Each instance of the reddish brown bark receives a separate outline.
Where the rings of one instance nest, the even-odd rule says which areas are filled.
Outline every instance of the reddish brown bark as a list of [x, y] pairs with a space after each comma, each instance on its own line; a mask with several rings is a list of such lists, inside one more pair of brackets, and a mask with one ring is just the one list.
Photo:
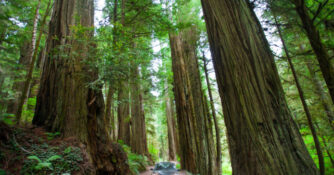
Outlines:
[[117, 109], [118, 125], [118, 140], [122, 140], [123, 142], [124, 143], [130, 146], [130, 139], [131, 135], [130, 126], [130, 103], [129, 88], [129, 84], [127, 80], [120, 80], [118, 90], [118, 105]]
[[170, 34], [170, 42], [172, 54], [172, 64], [174, 76], [174, 90], [179, 131], [181, 159], [181, 167], [193, 173], [199, 173], [203, 175], [210, 174], [216, 174], [215, 159], [215, 149], [213, 149], [212, 125], [201, 84], [201, 82], [196, 54], [196, 44], [197, 39], [196, 28], [192, 27], [187, 29], [183, 29], [178, 35]]
[[[48, 131], [53, 132], [57, 131], [61, 132], [63, 137], [74, 137], [86, 145], [92, 162], [96, 168], [96, 174], [129, 174], [129, 169], [127, 162], [127, 156], [120, 146], [116, 144], [112, 144], [106, 128], [104, 114], [104, 102], [100, 84], [92, 88], [90, 84], [98, 79], [97, 68], [86, 62], [94, 62], [95, 58], [94, 52], [95, 44], [90, 41], [93, 35], [94, 13], [94, 0], [56, 0], [54, 3], [54, 8], [49, 30], [49, 35], [47, 41], [47, 58], [44, 64], [44, 70], [42, 76], [40, 89], [38, 93], [35, 114], [32, 124], [45, 127]], [[80, 35], [72, 29], [80, 27], [82, 31], [79, 41], [75, 36]]]
[[285, 100], [283, 89], [281, 84], [273, 57], [260, 24], [255, 14], [251, 9], [248, 1], [240, 0], [202, 0], [203, 11], [206, 23], [209, 41], [220, 94], [223, 107], [224, 118], [227, 130], [227, 135], [232, 166], [233, 174], [318, 174], [317, 169], [307, 150], [302, 138], [293, 120]]
[[145, 116], [143, 108], [143, 106], [142, 89], [140, 85], [140, 77], [138, 64], [136, 64], [134, 59], [131, 65], [131, 97], [131, 127], [132, 131], [131, 144], [131, 148], [133, 152], [139, 154], [144, 155], [148, 155], [147, 141], [146, 137]]
[[171, 99], [168, 92], [169, 92], [168, 83], [167, 78], [165, 81], [165, 91], [166, 109], [167, 126], [168, 136], [168, 159], [171, 161], [175, 161], [176, 159], [176, 146], [175, 139], [176, 141], [175, 130], [175, 126], [173, 122], [173, 117], [174, 119], [172, 108], [173, 108], [172, 104]]

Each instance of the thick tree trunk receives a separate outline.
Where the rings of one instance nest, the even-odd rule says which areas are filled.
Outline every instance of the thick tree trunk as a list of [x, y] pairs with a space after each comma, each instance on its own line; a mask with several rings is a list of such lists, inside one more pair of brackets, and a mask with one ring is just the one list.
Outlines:
[[317, 59], [319, 63], [320, 69], [327, 85], [332, 101], [333, 104], [334, 102], [334, 68], [327, 51], [321, 40], [320, 35], [314, 23], [310, 17], [304, 0], [294, 0], [293, 3], [295, 4], [296, 10], [302, 22], [303, 26], [305, 30], [311, 46], [312, 47]]
[[196, 53], [196, 44], [197, 36], [195, 27], [189, 29], [185, 29], [177, 35], [170, 34], [170, 40], [172, 52], [172, 64], [174, 75], [174, 91], [177, 109], [177, 114], [179, 130], [179, 134], [181, 153], [181, 166], [189, 171], [193, 173], [200, 173], [201, 175], [212, 174], [216, 174], [215, 163], [215, 153], [213, 147], [212, 127], [209, 118], [206, 101], [204, 101], [204, 94], [202, 89]]
[[203, 59], [204, 69], [208, 90], [210, 102], [212, 117], [213, 115], [216, 137], [216, 146], [217, 156], [216, 163], [217, 171], [218, 175], [219, 175], [222, 173], [221, 164], [221, 147], [220, 134], [220, 130], [219, 128], [217, 119], [215, 109], [212, 93], [211, 88], [207, 66], [208, 63], [205, 57], [204, 52], [203, 54]]
[[170, 99], [171, 105], [171, 113], [172, 119], [171, 117], [172, 121], [172, 125], [174, 129], [173, 132], [174, 130], [174, 140], [176, 155], [181, 155], [180, 148], [179, 134], [178, 129], [178, 125], [176, 121], [175, 108], [174, 110], [175, 106], [175, 105], [173, 97], [171, 95]]
[[114, 124], [113, 107], [113, 100], [114, 88], [110, 83], [107, 95], [106, 104], [105, 121], [106, 119], [107, 130], [110, 135], [110, 136], [113, 140], [114, 130]]
[[168, 134], [168, 157], [169, 161], [175, 161], [176, 159], [176, 155], [175, 130], [174, 132], [175, 128], [173, 121], [173, 117], [174, 119], [172, 108], [173, 108], [171, 100], [169, 96], [169, 92], [168, 83], [167, 79], [165, 79], [165, 91], [166, 109], [167, 126]]
[[[60, 131], [63, 137], [74, 137], [86, 145], [92, 162], [96, 168], [96, 174], [128, 174], [127, 156], [119, 145], [112, 143], [106, 130], [104, 114], [104, 105], [103, 96], [100, 84], [96, 87], [90, 87], [89, 84], [98, 78], [96, 67], [92, 64], [87, 64], [86, 61], [90, 61], [94, 62], [94, 52], [95, 44], [89, 41], [93, 35], [93, 30], [87, 29], [93, 27], [94, 15], [94, 0], [56, 0], [54, 3], [54, 9], [49, 29], [49, 36], [47, 42], [47, 58], [44, 65], [44, 69], [41, 80], [41, 84], [37, 99], [36, 112], [33, 120], [33, 124], [44, 127], [50, 132]], [[77, 41], [77, 34], [73, 28], [80, 26], [85, 27], [83, 33]], [[85, 42], [81, 41], [85, 38]]]
[[142, 95], [140, 83], [139, 67], [135, 60], [131, 63], [131, 86], [130, 84], [131, 90], [131, 127], [132, 131], [131, 144], [131, 148], [133, 152], [139, 154], [143, 155], [148, 154], [147, 142], [146, 138], [145, 117], [145, 115], [143, 109]]
[[130, 139], [131, 135], [130, 126], [130, 104], [129, 99], [130, 101], [129, 92], [129, 84], [128, 80], [121, 80], [119, 81], [118, 94], [118, 107], [117, 111], [118, 121], [118, 140], [121, 140], [126, 144], [130, 146]]
[[244, 0], [202, 0], [202, 4], [208, 32], [210, 46], [220, 94], [223, 107], [224, 117], [227, 130], [229, 147], [233, 172], [233, 174], [318, 174], [317, 168], [309, 154], [298, 130], [293, 120], [285, 100], [284, 94], [270, 48], [259, 22], [255, 14]]
[[277, 20], [277, 18], [274, 13], [274, 18], [276, 27], [278, 31], [279, 36], [283, 46], [284, 51], [286, 55], [288, 63], [292, 71], [292, 72], [296, 85], [305, 114], [307, 118], [309, 128], [310, 128], [312, 134], [316, 149], [318, 157], [320, 170], [320, 174], [323, 175], [325, 174], [325, 167], [323, 155], [319, 140], [314, 126], [312, 117], [305, 99], [304, 92], [301, 86], [295, 69], [290, 56], [287, 46], [286, 46], [284, 38]]
[[177, 118], [179, 131], [180, 147], [181, 168], [185, 169], [193, 173], [198, 173], [196, 163], [196, 159], [197, 155], [195, 138], [194, 133], [195, 133], [195, 129], [193, 125], [195, 118], [194, 120], [193, 100], [191, 94], [189, 76], [186, 69], [186, 64], [184, 56], [183, 57], [182, 43], [180, 35], [171, 34], [169, 35], [172, 54], [172, 66], [174, 78], [174, 92], [176, 104]]
[[[129, 97], [130, 90], [128, 76], [129, 78], [129, 70], [126, 70], [125, 75], [125, 76], [121, 78], [119, 82], [118, 93], [118, 100], [119, 102], [117, 111], [118, 121], [118, 140], [122, 140], [123, 142], [129, 146], [130, 146], [131, 137], [130, 122], [130, 95]], [[121, 0], [121, 23], [124, 28], [125, 20], [125, 10], [126, 0]], [[126, 61], [123, 61], [122, 64], [127, 66], [130, 64]], [[120, 32], [124, 34], [124, 31], [123, 30]]]
[[[113, 105], [113, 96], [115, 89], [115, 88], [112, 83], [110, 83], [107, 95], [106, 104], [106, 110], [105, 117], [107, 121], [108, 126], [108, 130], [110, 133], [113, 140], [116, 140], [115, 128], [114, 112]], [[109, 21], [113, 23], [113, 34], [112, 47], [115, 51], [117, 49], [116, 45], [118, 37], [117, 36], [117, 26], [116, 24], [118, 20], [118, 16], [117, 12], [118, 8], [118, 0], [114, 0], [114, 5], [113, 12], [114, 13], [109, 15], [110, 20], [112, 19], [113, 21]]]

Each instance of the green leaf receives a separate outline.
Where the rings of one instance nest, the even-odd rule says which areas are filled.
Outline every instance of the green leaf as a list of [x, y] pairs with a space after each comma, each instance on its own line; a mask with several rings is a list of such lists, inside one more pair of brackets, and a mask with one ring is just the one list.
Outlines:
[[70, 146], [68, 147], [64, 150], [64, 154], [65, 153], [67, 154], [71, 152], [71, 147]]
[[41, 159], [40, 159], [36, 156], [28, 156], [27, 159], [33, 160], [37, 160], [39, 163], [42, 162]]
[[46, 160], [48, 161], [46, 162], [50, 162], [61, 158], [62, 157], [58, 155], [54, 155], [52, 156]]
[[40, 170], [44, 168], [50, 168], [48, 169], [53, 170], [52, 165], [51, 163], [47, 162], [40, 162], [42, 163], [37, 163], [39, 164], [35, 166], [36, 171], [37, 170]]

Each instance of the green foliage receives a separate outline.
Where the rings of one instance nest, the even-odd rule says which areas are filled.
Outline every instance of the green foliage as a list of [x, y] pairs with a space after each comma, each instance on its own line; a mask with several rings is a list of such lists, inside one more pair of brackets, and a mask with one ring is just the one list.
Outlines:
[[38, 157], [33, 155], [34, 156], [28, 156], [27, 159], [34, 160], [38, 161], [37, 162], [37, 165], [33, 166], [33, 169], [38, 171], [41, 170], [49, 168], [47, 169], [52, 170], [53, 170], [52, 164], [52, 160], [53, 161], [61, 158], [61, 156], [57, 155], [53, 155], [45, 160], [46, 161], [43, 161], [39, 158]]
[[121, 145], [126, 153], [127, 153], [128, 158], [128, 162], [130, 169], [131, 173], [134, 174], [139, 174], [141, 172], [146, 170], [146, 165], [147, 167], [149, 163], [147, 157], [142, 155], [139, 155], [131, 152], [131, 148], [123, 143], [122, 141], [119, 141], [119, 145], [120, 143]]
[[0, 113], [0, 121], [4, 122], [9, 125], [13, 125], [14, 123], [15, 116], [14, 114], [4, 113]]
[[30, 123], [31, 123], [32, 120], [34, 115], [34, 111], [36, 103], [36, 97], [32, 97], [34, 98], [28, 98], [28, 99], [27, 103], [23, 106], [22, 117], [25, 121], [25, 122]]
[[51, 133], [49, 132], [44, 133], [47, 135], [47, 139], [49, 140], [53, 140], [55, 137], [60, 136], [60, 132]]
[[64, 146], [58, 147], [53, 147], [46, 144], [41, 145], [32, 145], [33, 151], [33, 155], [28, 156], [24, 163], [23, 167], [20, 174], [52, 174], [50, 173], [57, 174], [70, 173], [74, 171], [79, 171], [79, 164], [83, 162], [83, 157], [80, 148], [74, 147], [68, 147]]
[[7, 174], [6, 171], [0, 168], [0, 175], [6, 175]]

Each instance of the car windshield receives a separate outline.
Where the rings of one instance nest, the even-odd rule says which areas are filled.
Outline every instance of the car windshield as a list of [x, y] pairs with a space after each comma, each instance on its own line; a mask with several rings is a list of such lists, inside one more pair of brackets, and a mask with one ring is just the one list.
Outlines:
[[163, 162], [156, 164], [154, 169], [157, 170], [171, 170], [176, 169], [175, 166], [175, 164], [174, 163], [166, 162]]

